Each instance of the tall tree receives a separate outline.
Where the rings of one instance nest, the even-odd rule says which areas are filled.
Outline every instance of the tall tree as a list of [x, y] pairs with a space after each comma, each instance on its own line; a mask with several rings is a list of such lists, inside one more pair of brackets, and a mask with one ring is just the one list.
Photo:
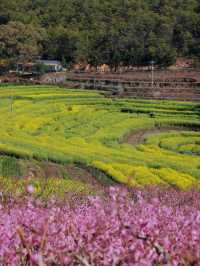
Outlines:
[[160, 66], [166, 66], [173, 63], [177, 56], [199, 57], [200, 45], [200, 4], [199, 0], [83, 0], [0, 0], [0, 51], [1, 57], [15, 57], [22, 53], [28, 54], [32, 56], [38, 54], [45, 58], [57, 58], [69, 64], [82, 60], [96, 66], [105, 63], [115, 69], [120, 65], [126, 66], [131, 65], [146, 64], [152, 59], [157, 62]]
[[41, 50], [41, 44], [40, 44], [43, 38], [43, 30], [39, 29], [38, 27], [36, 28], [32, 25], [26, 25], [20, 22], [9, 22], [8, 24], [0, 26], [0, 53], [1, 57], [9, 58], [18, 57], [23, 54], [26, 58], [31, 58], [40, 54]]

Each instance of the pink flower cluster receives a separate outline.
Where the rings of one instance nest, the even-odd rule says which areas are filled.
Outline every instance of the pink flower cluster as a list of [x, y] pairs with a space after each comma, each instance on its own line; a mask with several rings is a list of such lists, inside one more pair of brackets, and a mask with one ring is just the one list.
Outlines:
[[200, 265], [200, 193], [196, 191], [183, 192], [172, 189], [160, 189], [155, 187], [150, 189], [130, 191], [116, 187], [111, 187], [106, 198], [96, 197], [90, 197], [79, 202], [55, 202], [43, 203], [29, 198], [24, 203], [11, 201], [0, 205], [0, 265], [62, 265], [109, 266], [113, 265], [136, 266], [166, 265], [170, 266], [187, 265]]

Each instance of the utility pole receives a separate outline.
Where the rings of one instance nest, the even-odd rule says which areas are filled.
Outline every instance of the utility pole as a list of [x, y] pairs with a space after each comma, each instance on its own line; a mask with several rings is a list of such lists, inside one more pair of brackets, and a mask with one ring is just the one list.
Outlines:
[[13, 107], [14, 99], [12, 91], [12, 86], [10, 89], [10, 113], [14, 112], [13, 111]]
[[150, 62], [151, 66], [151, 83], [153, 89], [154, 86], [154, 66], [155, 62], [153, 60]]
[[13, 97], [11, 95], [10, 100], [10, 111], [12, 114], [13, 110]]

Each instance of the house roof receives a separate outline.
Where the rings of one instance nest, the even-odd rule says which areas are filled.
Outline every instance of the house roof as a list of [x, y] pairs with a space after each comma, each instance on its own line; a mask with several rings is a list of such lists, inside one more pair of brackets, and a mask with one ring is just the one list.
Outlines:
[[57, 60], [38, 60], [39, 63], [41, 63], [49, 65], [61, 65], [61, 62]]

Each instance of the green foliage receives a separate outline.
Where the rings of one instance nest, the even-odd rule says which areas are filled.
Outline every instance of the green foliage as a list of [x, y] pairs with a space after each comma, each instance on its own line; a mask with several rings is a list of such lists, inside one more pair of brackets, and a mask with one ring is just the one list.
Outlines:
[[36, 64], [34, 67], [34, 71], [39, 74], [41, 75], [50, 72], [48, 70], [48, 66], [44, 65], [46, 64], [38, 63], [40, 64]]
[[15, 56], [21, 52], [33, 55], [40, 53], [44, 58], [57, 58], [64, 62], [66, 66], [70, 66], [72, 63], [82, 61], [90, 63], [95, 66], [105, 63], [114, 69], [122, 65], [128, 66], [133, 65], [147, 64], [152, 59], [161, 67], [169, 65], [173, 63], [177, 55], [184, 56], [190, 56], [198, 58], [200, 49], [200, 17], [199, 15], [200, 5], [198, 0], [169, 0], [165, 1], [133, 0], [126, 1], [118, 0], [86, 0], [82, 1], [66, 0], [51, 0], [45, 1], [39, 0], [35, 1], [27, 0], [23, 1], [5, 0], [1, 0], [0, 5], [0, 53], [5, 57]]
[[177, 54], [176, 53], [176, 49], [169, 45], [169, 44], [166, 40], [162, 39], [161, 39], [157, 36], [155, 36], [149, 39], [148, 47], [147, 58], [149, 61], [153, 60], [159, 65], [162, 67], [170, 66], [171, 65], [175, 63]]
[[20, 22], [19, 22], [12, 21], [5, 25], [0, 25], [0, 56], [7, 58], [13, 58], [18, 57], [22, 55], [27, 59], [36, 56], [40, 53], [40, 43], [42, 39], [42, 30], [37, 27], [37, 29], [32, 25], [27, 25]]
[[4, 59], [0, 59], [0, 75], [2, 75], [8, 72], [13, 66], [13, 62], [9, 60]]
[[0, 176], [9, 177], [21, 177], [21, 171], [20, 166], [17, 160], [18, 159], [16, 159], [12, 157], [0, 157]]
[[92, 186], [88, 185], [83, 182], [74, 180], [59, 178], [52, 177], [47, 179], [41, 178], [32, 178], [28, 180], [24, 179], [14, 179], [9, 177], [5, 178], [0, 176], [0, 183], [1, 191], [3, 191], [5, 196], [10, 195], [17, 197], [21, 197], [27, 195], [27, 186], [31, 184], [34, 188], [34, 192], [33, 195], [38, 198], [39, 197], [45, 199], [52, 198], [50, 197], [62, 198], [66, 197], [66, 195], [71, 193], [72, 194], [90, 194], [94, 193], [94, 190]]

